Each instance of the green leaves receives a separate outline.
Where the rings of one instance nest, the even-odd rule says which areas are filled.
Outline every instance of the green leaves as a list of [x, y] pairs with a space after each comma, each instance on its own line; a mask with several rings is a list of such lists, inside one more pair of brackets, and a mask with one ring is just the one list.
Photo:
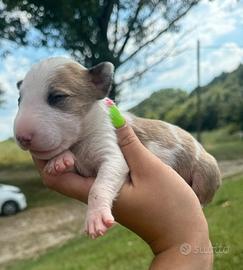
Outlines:
[[[137, 0], [133, 1], [123, 0], [67, 0], [53, 1], [45, 0], [41, 1], [33, 0], [3, 0], [0, 4], [0, 44], [2, 39], [10, 40], [20, 45], [29, 45], [39, 47], [45, 46], [50, 47], [64, 48], [72, 54], [76, 60], [80, 61], [89, 68], [90, 67], [104, 61], [112, 62], [116, 68], [122, 66], [126, 61], [142, 59], [144, 51], [162, 36], [169, 31], [179, 31], [178, 21], [189, 12], [192, 7], [200, 1], [194, 0], [167, 1], [163, 0]], [[35, 29], [35, 37], [30, 33]], [[164, 27], [157, 27], [162, 24]], [[138, 74], [135, 71], [134, 76]], [[145, 71], [149, 70], [148, 66]]]
[[[3, 5], [0, 5], [0, 38], [8, 39], [22, 45], [30, 44], [30, 45], [62, 47], [68, 50], [77, 57], [80, 51], [86, 65], [91, 66], [103, 61], [110, 61], [114, 63], [116, 67], [122, 64], [122, 54], [129, 41], [133, 38], [135, 47], [141, 45], [148, 34], [148, 27], [150, 20], [156, 16], [166, 19], [169, 23], [174, 20], [198, 1], [193, 0], [181, 1], [177, 1], [176, 5], [171, 1], [153, 0], [155, 1], [143, 0], [130, 1], [124, 0], [70, 0], [50, 1], [46, 0], [42, 1], [32, 0], [3, 0]], [[38, 40], [32, 40], [28, 38], [28, 34], [31, 28], [34, 28], [42, 33], [38, 36]], [[116, 35], [114, 32], [116, 27]]]

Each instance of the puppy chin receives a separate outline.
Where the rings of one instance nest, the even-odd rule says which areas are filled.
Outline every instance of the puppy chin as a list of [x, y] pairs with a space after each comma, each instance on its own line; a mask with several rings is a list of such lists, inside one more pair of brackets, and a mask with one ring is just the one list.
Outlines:
[[64, 150], [61, 146], [53, 150], [47, 151], [38, 151], [30, 150], [31, 155], [36, 158], [38, 159], [45, 160], [49, 160], [53, 158], [65, 150], [65, 148]]

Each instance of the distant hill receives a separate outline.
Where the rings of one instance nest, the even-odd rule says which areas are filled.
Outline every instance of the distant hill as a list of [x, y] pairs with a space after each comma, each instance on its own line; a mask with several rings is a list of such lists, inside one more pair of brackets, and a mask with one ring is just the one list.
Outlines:
[[189, 94], [185, 91], [178, 89], [165, 89], [154, 93], [147, 99], [143, 101], [133, 108], [130, 111], [138, 116], [154, 119], [164, 119], [167, 112], [171, 110], [178, 104], [185, 102], [189, 96]]
[[[201, 104], [202, 112], [201, 116], [202, 122], [202, 129], [209, 130], [221, 127], [229, 124], [233, 124], [242, 128], [243, 118], [243, 65], [240, 65], [236, 70], [230, 73], [223, 73], [214, 79], [207, 85], [200, 89], [201, 94], [202, 106]], [[185, 91], [177, 89], [165, 89], [154, 93], [148, 98], [130, 110], [132, 112], [138, 116], [165, 120], [178, 125], [188, 130], [192, 131], [196, 130], [196, 121], [197, 117], [196, 112], [196, 90], [194, 90], [189, 94]]]

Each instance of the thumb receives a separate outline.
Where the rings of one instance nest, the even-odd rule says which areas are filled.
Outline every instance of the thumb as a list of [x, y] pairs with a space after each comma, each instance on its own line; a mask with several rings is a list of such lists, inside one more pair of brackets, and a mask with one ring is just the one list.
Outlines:
[[143, 174], [148, 170], [146, 169], [151, 170], [151, 164], [156, 158], [140, 141], [131, 127], [127, 124], [126, 125], [116, 130], [118, 141], [118, 143], [125, 158], [131, 171], [134, 173], [139, 173]]
[[152, 164], [156, 158], [140, 141], [136, 135], [131, 127], [127, 124], [125, 119], [113, 101], [107, 98], [105, 101], [105, 103], [108, 108], [110, 118], [113, 125], [116, 129], [117, 136], [119, 145], [127, 162], [131, 172], [136, 174], [140, 174], [144, 176], [144, 174], [151, 171]]

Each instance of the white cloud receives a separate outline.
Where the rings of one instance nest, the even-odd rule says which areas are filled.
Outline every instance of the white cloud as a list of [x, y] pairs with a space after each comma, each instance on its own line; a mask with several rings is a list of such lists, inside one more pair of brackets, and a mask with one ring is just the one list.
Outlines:
[[[206, 46], [211, 45], [215, 42], [216, 39], [233, 31], [241, 21], [243, 23], [242, 19], [243, 15], [243, 5], [240, 5], [238, 1], [234, 0], [215, 0], [211, 2], [204, 0], [189, 12], [187, 16], [184, 17], [180, 24], [182, 27], [182, 34], [184, 31], [185, 37], [181, 34], [169, 33], [163, 35], [149, 46], [149, 48], [139, 54], [136, 60], [141, 67], [146, 61], [150, 62], [157, 58], [156, 52], [163, 49], [164, 51], [174, 47], [175, 42], [178, 48], [183, 47], [195, 47], [195, 40], [200, 39], [202, 44]], [[155, 32], [157, 33], [159, 29], [163, 29], [165, 26], [165, 21], [161, 18], [156, 21], [155, 31], [150, 31], [146, 38], [148, 40], [152, 38]], [[125, 51], [128, 55], [137, 48], [132, 41], [128, 43]], [[126, 66], [125, 71], [122, 67], [120, 74], [125, 73], [124, 77], [131, 72], [129, 70], [134, 68], [131, 64], [130, 68]]]
[[15, 84], [18, 80], [22, 79], [26, 71], [30, 65], [30, 59], [20, 56], [18, 57], [10, 55], [5, 58], [2, 62], [2, 66], [0, 73], [0, 82], [3, 88], [6, 92], [6, 96], [16, 96], [17, 91], [16, 88]]
[[16, 87], [16, 82], [22, 79], [26, 71], [30, 65], [30, 59], [20, 56], [19, 57], [13, 56], [7, 56], [2, 62], [0, 73], [0, 84], [4, 92], [4, 100], [6, 101], [3, 105], [0, 110], [0, 140], [5, 139], [13, 135], [12, 132], [13, 121], [17, 110], [18, 91]]
[[7, 116], [1, 115], [0, 116], [0, 141], [8, 138], [13, 136], [13, 126], [14, 118], [14, 114], [12, 114]]
[[243, 48], [241, 48], [234, 43], [230, 42], [229, 43], [225, 43], [220, 49], [216, 50], [215, 50], [206, 58], [202, 64], [202, 81], [207, 82], [211, 79], [223, 72], [231, 72], [237, 68], [240, 63], [243, 63]]
[[4, 104], [0, 107], [0, 140], [2, 140], [13, 136], [13, 124], [14, 120], [17, 110], [18, 90], [17, 89], [16, 84], [19, 80], [23, 79], [26, 73], [30, 67], [33, 63], [34, 59], [32, 57], [24, 56], [20, 54], [16, 54], [12, 55], [9, 55], [5, 58], [3, 60], [0, 66], [0, 83], [1, 87], [4, 91], [3, 99], [5, 100]]
[[218, 0], [210, 2], [205, 0], [194, 9], [185, 18], [182, 25], [184, 29], [194, 29], [190, 39], [200, 39], [204, 45], [210, 45], [215, 42], [216, 39], [229, 33], [233, 31], [240, 23], [243, 24], [242, 16], [243, 12], [243, 5], [237, 1], [231, 0], [222, 1]]

